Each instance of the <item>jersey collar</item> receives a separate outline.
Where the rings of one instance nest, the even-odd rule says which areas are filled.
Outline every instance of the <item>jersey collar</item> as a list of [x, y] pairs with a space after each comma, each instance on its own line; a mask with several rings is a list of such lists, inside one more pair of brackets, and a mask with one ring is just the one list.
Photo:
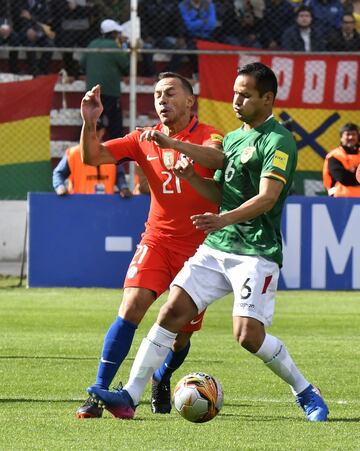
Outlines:
[[[175, 138], [179, 136], [184, 137], [192, 133], [197, 127], [199, 123], [198, 117], [194, 115], [191, 119], [189, 123], [186, 128], [178, 132], [177, 134], [172, 136], [172, 138]], [[164, 127], [162, 123], [159, 131], [164, 132]]]

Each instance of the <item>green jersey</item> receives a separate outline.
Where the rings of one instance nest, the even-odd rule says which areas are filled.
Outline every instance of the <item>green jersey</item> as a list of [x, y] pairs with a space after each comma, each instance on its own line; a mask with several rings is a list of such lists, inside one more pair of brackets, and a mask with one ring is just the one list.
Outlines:
[[236, 254], [260, 256], [276, 262], [281, 266], [282, 260], [281, 216], [287, 194], [292, 183], [297, 161], [297, 150], [295, 141], [291, 133], [277, 122], [275, 118], [271, 117], [262, 124], [256, 128], [246, 131], [240, 128], [226, 135], [223, 142], [225, 156], [223, 169], [216, 171], [214, 178], [222, 187], [222, 198], [220, 212], [225, 212], [236, 209], [245, 202], [259, 193], [259, 184], [262, 177], [271, 178], [283, 182], [285, 186], [272, 210], [248, 221], [227, 226], [215, 232], [210, 233], [204, 243], [213, 248]]
[[129, 71], [129, 55], [125, 53], [121, 52], [115, 39], [111, 39], [100, 37], [92, 41], [91, 41], [87, 48], [95, 48], [114, 49], [118, 51], [111, 53], [104, 53], [100, 52], [94, 53], [84, 53], [80, 62], [86, 73], [86, 89], [90, 90], [94, 85], [101, 84], [101, 93], [110, 96], [119, 97], [121, 93], [121, 87], [120, 83], [123, 76], [127, 75]]

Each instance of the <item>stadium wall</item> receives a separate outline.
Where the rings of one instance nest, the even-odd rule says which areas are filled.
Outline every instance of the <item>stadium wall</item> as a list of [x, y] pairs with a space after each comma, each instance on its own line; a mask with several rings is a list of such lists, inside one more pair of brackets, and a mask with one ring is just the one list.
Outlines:
[[19, 274], [19, 270], [21, 263], [24, 244], [26, 221], [26, 201], [0, 201], [0, 218], [3, 218], [0, 222], [0, 274], [9, 275]]

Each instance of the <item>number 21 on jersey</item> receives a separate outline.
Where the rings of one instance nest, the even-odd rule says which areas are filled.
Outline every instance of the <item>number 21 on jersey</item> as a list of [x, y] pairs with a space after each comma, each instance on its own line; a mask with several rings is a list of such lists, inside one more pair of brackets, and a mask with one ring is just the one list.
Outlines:
[[[181, 193], [181, 188], [180, 179], [171, 172], [169, 171], [164, 171], [160, 172], [166, 176], [166, 180], [164, 181], [162, 186], [163, 188], [163, 192], [164, 194], [168, 194]], [[173, 179], [175, 180], [175, 184], [172, 183]]]

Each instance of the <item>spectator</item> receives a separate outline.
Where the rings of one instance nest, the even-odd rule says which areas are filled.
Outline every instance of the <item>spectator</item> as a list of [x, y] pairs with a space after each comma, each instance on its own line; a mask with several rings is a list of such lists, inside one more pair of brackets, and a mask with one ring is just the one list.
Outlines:
[[214, 3], [210, 0], [184, 0], [178, 4], [180, 11], [186, 30], [187, 34], [190, 38], [211, 39], [214, 30], [216, 26], [216, 11]]
[[[94, 16], [99, 19], [99, 23], [103, 20], [110, 17], [119, 22], [122, 23], [126, 22], [130, 20], [130, 0], [92, 0]], [[145, 2], [139, 2], [140, 5]]]
[[342, 2], [344, 14], [352, 14], [355, 20], [356, 26], [356, 30], [359, 34], [360, 32], [360, 0], [345, 0]]
[[360, 184], [356, 177], [356, 170], [360, 162], [359, 129], [357, 125], [353, 123], [346, 123], [340, 130], [340, 146], [329, 152], [325, 159], [323, 169], [323, 183], [328, 192], [329, 196], [338, 197], [360, 197]]
[[[86, 47], [91, 40], [91, 20], [89, 7], [85, 5], [79, 0], [51, 0], [50, 4], [53, 20], [53, 27], [56, 34], [55, 44], [59, 47]], [[69, 76], [77, 78], [79, 74], [79, 62], [73, 58], [73, 53], [64, 52], [63, 55], [64, 68]]]
[[343, 14], [343, 8], [341, 0], [305, 0], [304, 5], [310, 7], [314, 20], [314, 24], [320, 31], [320, 32], [326, 36], [332, 29], [339, 29], [341, 25], [341, 21]]
[[[107, 126], [109, 139], [115, 138], [123, 135], [123, 126], [121, 102], [121, 83], [122, 77], [128, 74], [129, 68], [129, 55], [121, 51], [117, 51], [110, 53], [104, 53], [100, 51], [95, 53], [84, 53], [80, 62], [85, 71], [86, 77], [86, 89], [89, 90], [94, 86], [99, 84], [101, 87], [101, 100], [104, 108], [103, 113], [105, 124]], [[121, 25], [115, 21], [110, 19], [106, 19], [100, 24], [101, 37], [92, 40], [87, 48], [116, 49], [122, 46], [123, 40], [121, 33], [122, 29]]]
[[334, 29], [328, 37], [327, 42], [327, 50], [332, 51], [360, 51], [360, 36], [357, 32], [355, 28], [355, 20], [353, 14], [345, 14], [342, 19], [341, 29], [339, 30]]
[[[263, 15], [264, 4], [263, 0], [260, 0], [261, 3], [247, 1], [245, 4], [238, 5], [235, 1], [229, 0], [216, 2], [216, 9], [218, 21], [218, 27], [215, 33], [215, 39], [221, 42], [233, 45], [239, 45], [249, 47], [261, 48], [258, 36]], [[263, 8], [260, 7], [262, 3]]]
[[[14, 30], [19, 33], [20, 41], [24, 46], [33, 47], [53, 47], [54, 43], [55, 33], [51, 28], [50, 11], [46, 0], [17, 0], [19, 1], [11, 5], [14, 23]], [[46, 51], [42, 52], [38, 62], [36, 52], [30, 51], [25, 55], [27, 56], [28, 70], [32, 75], [44, 74], [48, 73], [52, 52]]]
[[[117, 186], [121, 197], [126, 198], [131, 196], [131, 192], [128, 187], [123, 169], [121, 165], [107, 164], [94, 167], [81, 163], [80, 146], [76, 145], [67, 149], [65, 154], [56, 167], [53, 172], [53, 188], [58, 195], [73, 194], [93, 194], [97, 193], [108, 194], [113, 194], [115, 185]], [[106, 129], [103, 122], [100, 119], [97, 123], [97, 133], [98, 139], [102, 141], [106, 133]]]
[[293, 24], [294, 20], [294, 14], [293, 7], [285, 0], [266, 0], [265, 5], [264, 16], [262, 22], [262, 28], [260, 38], [263, 47], [267, 49], [276, 50], [281, 49], [281, 37], [286, 28]]
[[[178, 2], [174, 0], [155, 0], [151, 2], [142, 2], [139, 6], [139, 14], [141, 22], [141, 31], [144, 48], [179, 49], [186, 49], [186, 42], [184, 38], [184, 28], [178, 8]], [[156, 69], [153, 60], [153, 54], [143, 54], [142, 59], [143, 63], [142, 72], [143, 76], [152, 76], [156, 74]], [[178, 55], [173, 55], [168, 65], [165, 69], [167, 71], [176, 71], [181, 62], [183, 57]]]
[[[18, 34], [14, 30], [9, 20], [5, 18], [0, 19], [0, 46], [20, 46], [20, 40]], [[9, 51], [9, 64], [8, 68], [9, 72], [14, 73], [18, 73], [18, 51]]]
[[323, 35], [320, 30], [312, 25], [312, 14], [310, 9], [305, 6], [301, 6], [296, 13], [295, 24], [285, 30], [282, 36], [282, 42], [281, 46], [282, 50], [295, 51], [304, 51], [308, 52], [315, 51], [325, 51], [325, 43]]
[[[179, 3], [179, 9], [185, 28], [187, 43], [187, 47], [190, 49], [196, 49], [196, 39], [211, 40], [216, 27], [217, 21], [215, 5], [212, 0], [184, 0]], [[189, 56], [194, 76], [197, 77], [198, 71], [198, 64], [196, 55], [191, 55]]]

